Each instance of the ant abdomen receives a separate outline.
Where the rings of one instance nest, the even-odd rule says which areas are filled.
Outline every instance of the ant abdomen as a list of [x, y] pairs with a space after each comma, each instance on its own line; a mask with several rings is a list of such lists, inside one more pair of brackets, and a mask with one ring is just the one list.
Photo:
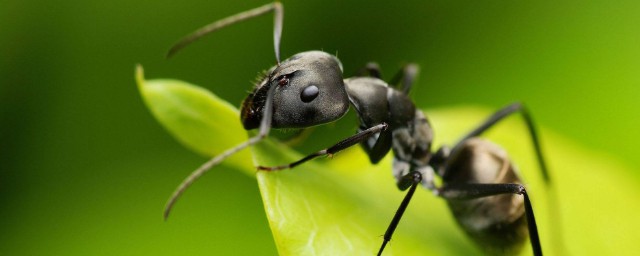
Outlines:
[[[460, 226], [478, 246], [482, 248], [491, 255], [497, 255], [501, 254], [512, 255], [520, 251], [528, 237], [527, 227], [523, 197], [516, 194], [504, 194], [465, 200], [446, 200], [453, 215]], [[506, 183], [517, 184], [521, 183], [516, 170], [504, 150], [489, 141], [477, 138], [472, 138], [464, 142], [456, 153], [449, 157], [443, 180], [443, 186], [464, 186], [464, 184], [502, 184]]]

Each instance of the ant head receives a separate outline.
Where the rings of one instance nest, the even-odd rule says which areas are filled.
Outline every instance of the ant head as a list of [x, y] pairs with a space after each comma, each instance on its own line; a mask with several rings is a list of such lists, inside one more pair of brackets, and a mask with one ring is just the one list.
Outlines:
[[321, 124], [337, 120], [345, 114], [349, 106], [349, 102], [342, 76], [342, 66], [340, 62], [335, 56], [319, 51], [309, 51], [296, 54], [272, 69], [266, 77], [243, 102], [241, 119], [246, 130], [258, 128], [261, 120], [268, 90], [273, 86], [277, 86], [274, 93], [273, 101], [272, 128], [302, 128]]

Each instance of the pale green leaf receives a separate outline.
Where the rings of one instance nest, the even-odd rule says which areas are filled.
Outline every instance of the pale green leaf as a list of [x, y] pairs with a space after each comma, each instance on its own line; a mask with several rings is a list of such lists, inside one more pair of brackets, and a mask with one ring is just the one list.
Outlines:
[[[136, 80], [141, 95], [154, 117], [179, 141], [188, 148], [202, 155], [213, 156], [246, 140], [247, 136], [239, 121], [239, 115], [237, 109], [225, 101], [220, 99], [210, 92], [200, 87], [181, 81], [170, 79], [161, 79], [145, 80], [142, 66], [138, 66], [136, 70]], [[254, 170], [248, 152], [241, 152], [224, 162], [245, 171], [253, 176]]]
[[[549, 255], [606, 255], [640, 251], [636, 236], [640, 226], [637, 216], [639, 188], [635, 180], [629, 178], [632, 172], [612, 157], [599, 152], [589, 150], [546, 129], [541, 129], [543, 148], [548, 160], [553, 182], [551, 188], [542, 183], [526, 128], [519, 117], [512, 117], [489, 131], [486, 137], [501, 145], [509, 152], [525, 180], [533, 201], [544, 251]], [[378, 251], [384, 233], [404, 194], [396, 189], [392, 176], [389, 155], [378, 165], [371, 165], [360, 148], [354, 147], [338, 154], [331, 159], [317, 159], [291, 170], [276, 172], [257, 172], [257, 178], [266, 212], [278, 250], [281, 255], [371, 255]], [[155, 80], [143, 82], [139, 73], [139, 83], [149, 87], [141, 90], [154, 115], [181, 141], [198, 152], [211, 154], [232, 146], [247, 138], [239, 123], [237, 111], [218, 98], [191, 86], [179, 81], [167, 80]], [[420, 189], [416, 193], [390, 244], [385, 251], [385, 255], [476, 255], [481, 253], [458, 227], [450, 215], [445, 201], [434, 196], [428, 190]], [[436, 147], [442, 143], [451, 144], [492, 112], [475, 106], [425, 111], [435, 129]], [[273, 140], [266, 140], [253, 148], [255, 161], [263, 165], [278, 165], [299, 159], [302, 155]], [[228, 159], [246, 172], [254, 172], [256, 168], [247, 164], [249, 156], [243, 154], [244, 160]], [[528, 244], [521, 255], [532, 255]], [[191, 140], [201, 136], [207, 137], [207, 141]], [[195, 104], [195, 99], [214, 102]], [[216, 120], [225, 120], [224, 125], [215, 125]], [[185, 126], [195, 125], [200, 127], [190, 128]], [[331, 142], [318, 148], [330, 146]]]
[[[548, 255], [610, 255], [626, 251], [638, 251], [639, 247], [635, 240], [640, 224], [637, 218], [639, 188], [633, 179], [625, 179], [624, 174], [630, 175], [632, 172], [609, 156], [587, 150], [555, 133], [542, 129], [543, 146], [549, 162], [553, 184], [551, 188], [543, 184], [526, 129], [519, 117], [514, 116], [486, 134], [488, 138], [501, 144], [511, 155], [523, 175], [533, 200], [544, 250]], [[318, 160], [289, 171], [274, 173], [258, 173], [258, 179], [268, 217], [280, 253], [284, 255], [372, 255], [379, 247], [385, 230], [404, 194], [396, 189], [390, 170], [390, 156], [376, 166], [371, 165], [362, 151], [358, 147], [336, 155], [333, 159]], [[417, 192], [396, 232], [390, 245], [385, 251], [386, 255], [476, 255], [480, 253], [459, 228], [449, 213], [444, 201], [424, 190]], [[490, 111], [475, 107], [459, 107], [450, 109], [426, 111], [436, 131], [437, 143], [445, 142], [451, 144], [489, 115]], [[256, 148], [261, 164], [279, 164], [301, 157], [291, 153], [283, 145], [274, 151], [274, 145], [261, 145]], [[526, 245], [521, 255], [531, 255], [530, 245]]]

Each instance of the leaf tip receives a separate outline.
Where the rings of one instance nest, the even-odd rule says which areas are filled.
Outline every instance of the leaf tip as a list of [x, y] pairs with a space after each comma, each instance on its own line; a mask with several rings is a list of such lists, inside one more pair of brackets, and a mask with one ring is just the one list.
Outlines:
[[135, 75], [135, 79], [138, 86], [140, 89], [144, 84], [144, 70], [141, 64], [136, 64]]

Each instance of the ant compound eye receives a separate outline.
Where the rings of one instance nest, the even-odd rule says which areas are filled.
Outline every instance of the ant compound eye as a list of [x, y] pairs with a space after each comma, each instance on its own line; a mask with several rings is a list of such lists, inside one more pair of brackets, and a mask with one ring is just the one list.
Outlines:
[[278, 85], [280, 86], [284, 86], [288, 85], [289, 81], [289, 79], [285, 76], [284, 76], [278, 81]]
[[302, 90], [300, 97], [303, 102], [306, 103], [310, 102], [316, 98], [319, 94], [319, 88], [315, 85], [309, 85]]

